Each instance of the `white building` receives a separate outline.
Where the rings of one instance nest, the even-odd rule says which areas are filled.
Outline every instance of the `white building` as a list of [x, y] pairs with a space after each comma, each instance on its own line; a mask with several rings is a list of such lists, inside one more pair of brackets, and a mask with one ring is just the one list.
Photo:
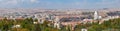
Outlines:
[[38, 21], [38, 23], [43, 24], [45, 20], [44, 18], [39, 18]]
[[94, 20], [97, 20], [99, 16], [98, 17], [98, 12], [96, 10], [94, 13]]
[[20, 25], [15, 25], [11, 28], [20, 28], [22, 26]]
[[81, 31], [89, 31], [86, 29], [81, 29]]
[[59, 20], [61, 19], [57, 18], [56, 18], [54, 22], [54, 27], [60, 29], [60, 24]]
[[36, 14], [35, 13], [34, 18], [38, 18], [38, 14]]

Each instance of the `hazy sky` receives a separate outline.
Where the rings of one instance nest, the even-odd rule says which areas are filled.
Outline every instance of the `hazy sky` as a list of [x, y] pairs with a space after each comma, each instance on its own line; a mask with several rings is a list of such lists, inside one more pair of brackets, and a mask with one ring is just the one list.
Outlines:
[[0, 8], [41, 8], [54, 9], [58, 9], [71, 8], [85, 9], [98, 8], [119, 8], [120, 6], [120, 0], [0, 0]]

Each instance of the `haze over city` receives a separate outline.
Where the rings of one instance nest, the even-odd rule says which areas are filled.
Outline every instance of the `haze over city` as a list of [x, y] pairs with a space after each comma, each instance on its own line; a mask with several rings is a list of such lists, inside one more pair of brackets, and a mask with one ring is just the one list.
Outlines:
[[120, 1], [120, 0], [0, 0], [0, 8], [36, 8], [49, 9], [70, 9], [68, 8], [75, 9], [93, 9], [106, 8], [120, 8], [120, 3], [119, 5]]
[[120, 31], [120, 3], [119, 5], [120, 1], [120, 0], [0, 0], [0, 31]]

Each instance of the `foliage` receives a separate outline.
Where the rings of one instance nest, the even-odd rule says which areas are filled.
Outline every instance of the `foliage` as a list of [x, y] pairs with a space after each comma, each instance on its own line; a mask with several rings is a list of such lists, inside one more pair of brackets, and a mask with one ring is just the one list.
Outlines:
[[[54, 28], [52, 22], [46, 21], [45, 20], [43, 24], [37, 23], [39, 24], [34, 24], [32, 23], [37, 21], [31, 18], [27, 18], [22, 20], [19, 20], [15, 19], [17, 20], [9, 19], [5, 19], [7, 18], [0, 20], [0, 30], [5, 31], [10, 31], [8, 30], [13, 31], [71, 31], [71, 27], [69, 26], [65, 26], [61, 27], [61, 29]], [[89, 30], [87, 31], [112, 31], [110, 30], [115, 31], [117, 31], [115, 30], [120, 31], [120, 18], [116, 19], [112, 19], [108, 21], [103, 22], [105, 23], [100, 24], [96, 23], [91, 24], [87, 23], [89, 24], [82, 24], [76, 25], [75, 29], [73, 30], [76, 31], [81, 31], [82, 28], [85, 28]], [[15, 25], [19, 25], [18, 24], [22, 26], [18, 28], [12, 28], [14, 24]], [[51, 26], [48, 26], [48, 24], [51, 24]]]

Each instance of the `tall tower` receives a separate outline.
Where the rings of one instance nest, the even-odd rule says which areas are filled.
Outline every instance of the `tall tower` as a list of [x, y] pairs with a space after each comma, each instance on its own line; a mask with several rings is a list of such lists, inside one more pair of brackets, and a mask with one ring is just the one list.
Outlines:
[[94, 13], [94, 20], [97, 20], [98, 18], [98, 12], [96, 10]]

